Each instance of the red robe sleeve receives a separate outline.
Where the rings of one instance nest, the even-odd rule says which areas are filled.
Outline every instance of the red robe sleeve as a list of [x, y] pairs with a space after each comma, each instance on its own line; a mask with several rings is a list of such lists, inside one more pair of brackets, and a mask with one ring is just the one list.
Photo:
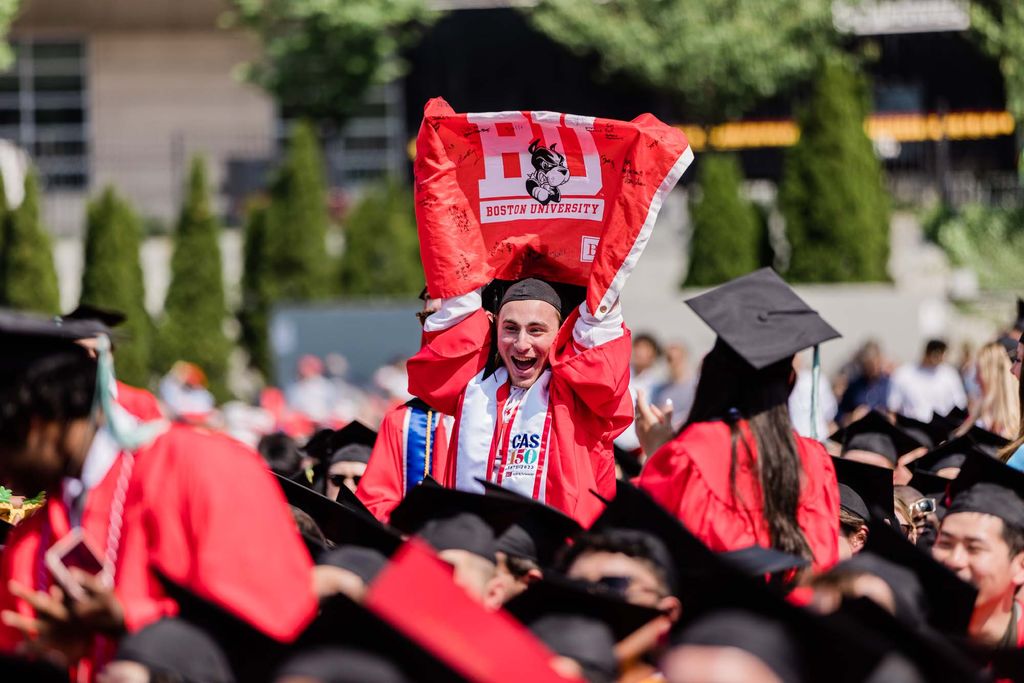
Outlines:
[[117, 381], [117, 403], [133, 416], [143, 421], [154, 421], [164, 417], [163, 413], [158, 400], [152, 393], [144, 389], [134, 387]]
[[404, 497], [403, 431], [405, 415], [408, 408], [404, 405], [387, 413], [382, 420], [371, 456], [366, 469], [357, 487], [356, 495], [376, 518], [387, 523], [391, 512]]
[[455, 415], [462, 395], [470, 380], [484, 368], [490, 347], [490, 321], [485, 311], [480, 309], [448, 329], [425, 333], [421, 350], [408, 361], [409, 392], [444, 414]]
[[632, 423], [634, 410], [629, 390], [631, 348], [631, 335], [627, 327], [623, 326], [624, 334], [616, 339], [588, 348], [582, 348], [573, 341], [573, 329], [579, 316], [579, 311], [575, 310], [562, 325], [553, 347], [551, 365], [553, 377], [569, 386], [588, 412], [607, 424], [605, 431], [616, 437]]

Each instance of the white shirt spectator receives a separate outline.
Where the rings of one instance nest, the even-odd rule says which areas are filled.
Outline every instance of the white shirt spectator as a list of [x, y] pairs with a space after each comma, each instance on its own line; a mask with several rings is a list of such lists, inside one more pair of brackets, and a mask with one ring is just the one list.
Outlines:
[[[811, 419], [811, 403], [812, 371], [808, 369], [800, 369], [797, 374], [797, 379], [788, 401], [788, 406], [792, 424], [799, 435], [809, 438], [814, 438]], [[838, 404], [830, 386], [825, 376], [822, 373], [819, 377], [818, 394], [817, 439], [824, 442], [830, 433], [829, 424], [834, 421], [838, 410]]]
[[946, 415], [954, 408], [967, 408], [967, 399], [963, 383], [959, 374], [954, 368], [946, 364], [942, 364], [932, 367], [926, 367], [919, 364], [908, 364], [901, 367], [892, 375], [889, 399], [889, 409], [893, 411], [923, 422], [930, 422], [934, 413]]

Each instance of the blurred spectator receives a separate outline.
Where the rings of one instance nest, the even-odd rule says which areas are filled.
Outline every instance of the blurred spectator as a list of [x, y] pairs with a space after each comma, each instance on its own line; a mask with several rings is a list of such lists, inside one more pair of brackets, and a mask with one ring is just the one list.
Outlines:
[[872, 410], [885, 411], [888, 407], [890, 388], [890, 378], [885, 369], [885, 361], [879, 344], [873, 340], [865, 343], [858, 352], [855, 359], [855, 373], [842, 395], [838, 410], [837, 422], [842, 425], [858, 420]]
[[290, 477], [300, 470], [302, 455], [296, 442], [286, 434], [281, 432], [275, 432], [262, 437], [258, 443], [257, 450], [272, 471], [282, 476]]
[[668, 376], [667, 381], [657, 386], [652, 397], [656, 405], [663, 406], [669, 399], [673, 405], [672, 428], [677, 431], [686, 420], [693, 402], [696, 383], [690, 372], [689, 363], [689, 351], [683, 344], [675, 343], [666, 347], [665, 354], [668, 370]]
[[818, 401], [817, 434], [813, 433], [811, 419], [811, 389], [813, 385], [812, 369], [808, 365], [805, 354], [796, 354], [793, 363], [796, 374], [796, 381], [790, 394], [788, 405], [791, 421], [795, 429], [801, 436], [818, 439], [824, 441], [834, 430], [837, 411], [837, 403], [830, 384], [823, 374], [819, 376], [818, 387]]
[[323, 362], [317, 357], [313, 355], [305, 355], [300, 358], [298, 364], [298, 380], [286, 389], [286, 399], [290, 409], [303, 415], [317, 423], [325, 423], [330, 419], [335, 398], [334, 384], [323, 375], [324, 369]]
[[923, 422], [930, 422], [934, 413], [945, 415], [955, 408], [967, 408], [967, 399], [962, 380], [956, 369], [946, 363], [947, 343], [936, 339], [927, 342], [922, 358], [918, 363], [901, 366], [893, 375], [890, 388], [889, 409], [896, 412]]
[[662, 352], [661, 347], [652, 335], [645, 333], [641, 333], [633, 337], [632, 347], [630, 387], [634, 392], [643, 390], [648, 397], [653, 397], [655, 387], [662, 382], [664, 376], [662, 370], [658, 365]]
[[347, 423], [358, 418], [361, 407], [367, 398], [362, 391], [347, 381], [349, 364], [345, 356], [339, 353], [328, 353], [325, 359], [326, 374], [333, 388], [334, 401], [331, 412], [333, 419], [343, 423]]
[[197, 364], [177, 360], [159, 384], [159, 397], [174, 418], [194, 422], [204, 422], [215, 409], [215, 401], [213, 396], [207, 389], [207, 380], [204, 372]]
[[408, 377], [406, 369], [406, 358], [397, 358], [389, 364], [382, 366], [374, 373], [373, 378], [374, 383], [385, 395], [391, 402], [404, 402], [410, 400], [412, 396], [408, 390]]
[[1012, 440], [1016, 435], [1020, 420], [1020, 410], [1018, 394], [1018, 383], [1011, 371], [1011, 362], [1002, 344], [993, 342], [982, 347], [974, 364], [979, 394], [977, 398], [971, 401], [970, 416], [966, 424], [973, 424]]

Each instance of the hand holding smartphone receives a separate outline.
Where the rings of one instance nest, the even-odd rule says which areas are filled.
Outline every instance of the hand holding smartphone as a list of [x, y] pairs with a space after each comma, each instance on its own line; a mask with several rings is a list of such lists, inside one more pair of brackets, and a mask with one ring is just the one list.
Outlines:
[[104, 567], [99, 554], [85, 536], [81, 528], [75, 528], [67, 535], [55, 543], [45, 554], [45, 563], [51, 575], [56, 582], [72, 599], [80, 601], [87, 598], [85, 590], [72, 574], [71, 569], [77, 569], [94, 576], [98, 575], [103, 571]]

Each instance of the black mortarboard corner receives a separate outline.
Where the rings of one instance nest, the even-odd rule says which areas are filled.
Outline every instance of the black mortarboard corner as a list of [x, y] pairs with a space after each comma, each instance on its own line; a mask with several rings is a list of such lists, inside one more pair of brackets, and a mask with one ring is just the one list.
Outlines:
[[830, 439], [842, 445], [843, 453], [853, 450], [862, 450], [882, 455], [895, 466], [899, 457], [923, 445], [900, 428], [894, 425], [883, 415], [876, 411], [871, 411], [866, 416], [831, 435]]
[[913, 572], [924, 591], [926, 617], [931, 626], [941, 631], [954, 635], [965, 634], [973, 613], [977, 592], [974, 587], [958, 578], [955, 574], [928, 554], [905, 539], [894, 529], [883, 522], [875, 521], [869, 523], [869, 534], [865, 550], [906, 568]]
[[599, 532], [609, 529], [628, 530], [645, 534], [657, 541], [667, 554], [666, 559], [669, 565], [665, 567], [672, 593], [679, 594], [695, 587], [686, 579], [729, 571], [731, 567], [723, 562], [717, 555], [683, 526], [681, 522], [650, 497], [647, 493], [624, 481], [617, 481], [615, 498], [606, 502], [606, 507], [590, 527], [588, 532]]
[[866, 522], [871, 517], [871, 513], [863, 499], [855, 490], [848, 485], [840, 482], [838, 486], [840, 495], [840, 508], [845, 510], [855, 515]]
[[537, 300], [547, 303], [554, 307], [562, 315], [562, 300], [552, 285], [537, 278], [525, 278], [514, 283], [507, 288], [501, 298], [498, 310], [509, 302]]
[[963, 435], [972, 441], [978, 450], [991, 456], [996, 457], [1000, 449], [1009, 444], [1010, 440], [1000, 435], [978, 426], [974, 425]]
[[656, 609], [632, 604], [602, 587], [555, 576], [550, 576], [534, 584], [505, 604], [505, 610], [530, 629], [543, 642], [556, 653], [574, 660], [587, 672], [587, 680], [616, 681], [617, 665], [613, 650], [614, 645], [662, 614]]
[[908, 485], [921, 493], [926, 497], [934, 498], [939, 505], [942, 505], [945, 499], [946, 490], [952, 480], [922, 471], [915, 471]]
[[840, 576], [854, 576], [866, 574], [879, 578], [889, 587], [894, 600], [895, 616], [910, 626], [916, 626], [925, 622], [927, 611], [926, 600], [922, 584], [912, 570], [869, 550], [864, 550], [833, 567], [828, 574]]
[[126, 320], [125, 314], [119, 311], [97, 307], [87, 304], [81, 304], [69, 313], [62, 317], [66, 320], [79, 320], [96, 321], [101, 323], [111, 329], [120, 325]]
[[432, 480], [426, 480], [414, 487], [391, 513], [390, 520], [392, 525], [404, 532], [418, 535], [437, 551], [452, 549], [464, 550], [495, 562], [496, 539], [526, 512], [527, 504], [508, 496], [488, 496], [439, 486]]
[[969, 416], [968, 412], [964, 408], [954, 407], [943, 417], [948, 423], [955, 425], [954, 429], [962, 425], [966, 421]]
[[948, 438], [949, 432], [942, 426], [938, 425], [933, 421], [926, 423], [901, 414], [895, 414], [895, 424], [909, 436], [917, 441], [922, 445], [930, 449], [936, 447]]
[[951, 482], [948, 492], [949, 505], [947, 515], [963, 512], [974, 512], [991, 515], [1001, 519], [1006, 523], [1024, 530], [1024, 473], [1017, 470], [991, 457], [973, 454], [969, 456], [962, 466], [958, 477]]
[[755, 545], [746, 548], [720, 553], [720, 557], [745, 575], [753, 577], [774, 575], [804, 568], [811, 563], [805, 558], [775, 549]]
[[686, 301], [687, 305], [716, 333], [718, 337], [755, 369], [760, 369], [791, 356], [802, 350], [841, 336], [811, 308], [771, 268], [764, 268], [730, 281], [706, 293]]
[[894, 508], [893, 471], [891, 470], [854, 461], [834, 457], [833, 462], [836, 472], [838, 482], [848, 486], [861, 497], [870, 514], [869, 520], [880, 516], [898, 527], [898, 521], [895, 516]]
[[[837, 616], [850, 620], [860, 625], [862, 634], [881, 644], [891, 647], [910, 660], [926, 681], [961, 681], [965, 683], [977, 683], [990, 680], [983, 675], [975, 662], [947, 640], [925, 629], [910, 628], [869, 598], [846, 598], [838, 609]], [[895, 678], [886, 680], [904, 680]]]
[[[334, 680], [329, 675], [340, 671], [339, 664], [354, 676], [343, 680], [364, 683], [378, 683], [396, 681], [451, 681], [455, 683], [466, 681], [464, 677], [372, 611], [340, 593], [324, 599], [321, 603], [319, 615], [293, 649], [293, 655], [280, 668], [280, 674], [324, 676], [323, 680]], [[378, 662], [387, 662], [401, 671], [400, 676], [383, 677], [381, 666], [374, 666], [371, 657]]]
[[846, 621], [816, 614], [791, 604], [768, 588], [762, 581], [734, 580], [694, 594], [686, 603], [680, 619], [674, 628], [673, 645], [688, 644], [739, 648], [755, 656], [771, 668], [784, 683], [802, 683], [811, 681], [864, 682], [882, 658], [885, 649], [878, 644], [867, 642], [858, 628]]
[[582, 528], [576, 521], [557, 510], [538, 501], [526, 497], [488, 481], [476, 479], [484, 488], [485, 495], [506, 496], [523, 504], [526, 508], [516, 522], [503, 532], [496, 542], [496, 549], [509, 555], [523, 558], [531, 561], [541, 567], [549, 566], [557, 552], [565, 545], [567, 540], [581, 532]]
[[981, 457], [990, 457], [977, 446], [974, 441], [966, 436], [961, 436], [950, 440], [927, 453], [913, 462], [911, 466], [915, 472], [921, 472], [931, 474], [937, 474], [940, 470], [950, 468], [960, 468], [968, 457], [968, 453], [975, 453]]
[[[267, 681], [278, 663], [288, 650], [286, 646], [263, 633], [232, 613], [172, 581], [158, 571], [157, 576], [166, 595], [178, 604], [178, 614], [175, 620], [186, 623], [175, 627], [173, 621], [167, 623], [157, 622], [149, 627], [155, 630], [148, 634], [145, 629], [123, 640], [121, 649], [132, 648], [137, 656], [130, 658], [144, 664], [155, 662], [160, 668], [183, 676], [184, 680], [221, 681], [225, 661], [217, 656], [222, 653], [236, 681]], [[204, 656], [200, 661], [200, 645]]]
[[1018, 331], [1024, 331], [1024, 299], [1018, 297], [1016, 304], [1016, 319], [1012, 329]]
[[[372, 548], [389, 557], [403, 541], [398, 531], [376, 520], [365, 508], [359, 509], [353, 504], [345, 504], [334, 501], [300, 484], [275, 474], [289, 503], [307, 513], [317, 524], [326, 538], [339, 546], [353, 545]], [[357, 503], [358, 499], [348, 492]]]

